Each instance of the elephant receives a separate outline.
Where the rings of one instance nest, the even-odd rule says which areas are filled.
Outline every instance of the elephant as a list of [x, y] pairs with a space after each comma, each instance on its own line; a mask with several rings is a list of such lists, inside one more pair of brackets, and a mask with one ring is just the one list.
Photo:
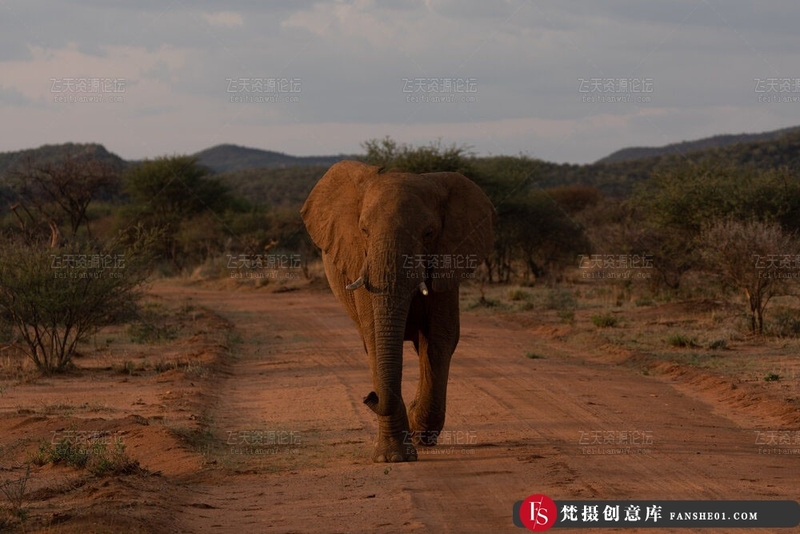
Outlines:
[[[362, 401], [378, 416], [378, 434], [372, 459], [376, 462], [413, 461], [417, 459], [417, 446], [434, 446], [445, 422], [446, 392], [451, 357], [459, 340], [459, 284], [471, 274], [493, 248], [496, 212], [490, 200], [476, 184], [460, 173], [440, 172], [417, 174], [385, 169], [345, 159], [333, 165], [316, 184], [301, 209], [302, 219], [314, 244], [321, 249], [324, 268], [331, 289], [357, 327], [369, 360], [374, 388]], [[415, 399], [406, 407], [401, 394], [403, 346], [405, 340], [412, 341], [420, 363], [420, 377]]]

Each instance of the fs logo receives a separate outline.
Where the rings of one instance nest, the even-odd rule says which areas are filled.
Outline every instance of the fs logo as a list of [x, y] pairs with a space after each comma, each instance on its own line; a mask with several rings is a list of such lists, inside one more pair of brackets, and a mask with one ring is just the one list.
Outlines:
[[557, 516], [557, 509], [554, 501], [545, 495], [541, 494], [535, 494], [526, 498], [522, 503], [519, 510], [520, 520], [526, 528], [534, 532], [542, 532], [547, 530], [555, 524]]

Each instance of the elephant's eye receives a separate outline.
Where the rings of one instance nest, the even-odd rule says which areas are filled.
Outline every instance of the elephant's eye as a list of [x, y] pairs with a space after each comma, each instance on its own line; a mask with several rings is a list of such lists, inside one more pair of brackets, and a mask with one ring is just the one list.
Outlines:
[[362, 227], [361, 230], [362, 235], [365, 237], [369, 237], [369, 232], [366, 227]]
[[431, 228], [430, 228], [426, 230], [423, 235], [423, 238], [427, 240], [432, 238], [434, 234], [434, 230]]

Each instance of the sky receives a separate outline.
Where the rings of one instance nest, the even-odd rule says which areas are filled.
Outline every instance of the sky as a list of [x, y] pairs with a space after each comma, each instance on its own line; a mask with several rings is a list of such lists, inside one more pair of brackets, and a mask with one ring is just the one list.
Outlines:
[[66, 142], [99, 143], [126, 159], [193, 153], [224, 142], [302, 156], [362, 153], [362, 142], [387, 136], [414, 146], [438, 142], [466, 147], [478, 155], [526, 155], [554, 162], [589, 163], [627, 146], [654, 146], [728, 133], [753, 133], [800, 125], [800, 9], [795, 1], [683, 0], [652, 2], [613, 0], [598, 2], [562, 0], [351, 0], [347, 1], [267, 0], [216, 1], [202, 0], [71, 1], [0, 0], [0, 152]]

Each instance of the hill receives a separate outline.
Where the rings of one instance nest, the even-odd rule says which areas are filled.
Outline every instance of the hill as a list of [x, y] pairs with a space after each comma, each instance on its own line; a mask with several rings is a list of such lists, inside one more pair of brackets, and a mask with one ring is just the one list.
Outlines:
[[194, 154], [201, 164], [218, 173], [258, 168], [280, 168], [304, 166], [329, 166], [341, 160], [352, 156], [339, 155], [335, 156], [317, 156], [299, 157], [273, 151], [251, 148], [230, 144], [222, 144], [201, 151]]
[[126, 166], [127, 162], [115, 154], [108, 152], [104, 146], [96, 143], [85, 144], [73, 143], [66, 143], [55, 145], [46, 145], [33, 149], [0, 153], [0, 179], [19, 169], [28, 161], [38, 166], [61, 162], [67, 155], [79, 159], [83, 158], [100, 160], [109, 164], [114, 168], [120, 170]]
[[[520, 190], [582, 184], [596, 187], [606, 195], [620, 197], [628, 195], [637, 185], [657, 173], [669, 172], [688, 163], [695, 163], [713, 167], [739, 166], [760, 169], [786, 167], [800, 174], [800, 126], [758, 134], [726, 135], [649, 149], [624, 149], [592, 164], [559, 164], [536, 159], [511, 156], [476, 157], [473, 161], [475, 170], [485, 182], [511, 180], [520, 184]], [[301, 204], [315, 183], [334, 162], [355, 156], [328, 156], [296, 157], [278, 152], [228, 145], [215, 146], [195, 154], [200, 163], [212, 170], [233, 193], [254, 203], [276, 206], [295, 206]], [[82, 144], [66, 143], [13, 152], [0, 153], [0, 207], [12, 198], [9, 180], [10, 174], [29, 159], [36, 165], [59, 161], [66, 155], [100, 158], [121, 170], [138, 162], [124, 160], [98, 144]]]
[[601, 164], [617, 163], [661, 156], [678, 155], [685, 155], [690, 153], [745, 143], [751, 143], [775, 140], [787, 134], [800, 131], [800, 127], [792, 127], [772, 131], [754, 134], [737, 134], [719, 135], [701, 139], [670, 144], [659, 147], [631, 147], [618, 150], [594, 163]]

